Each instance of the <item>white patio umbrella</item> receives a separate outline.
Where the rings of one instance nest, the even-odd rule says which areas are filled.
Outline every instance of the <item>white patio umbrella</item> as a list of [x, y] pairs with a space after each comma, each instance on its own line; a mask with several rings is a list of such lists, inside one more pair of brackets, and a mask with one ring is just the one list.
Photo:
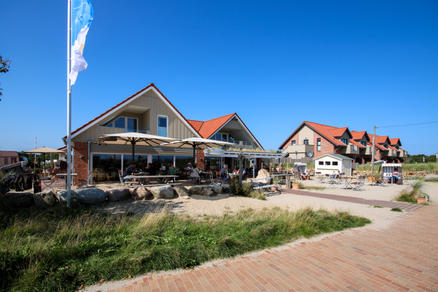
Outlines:
[[[32, 154], [43, 154], [44, 166], [44, 170], [46, 167], [45, 158], [45, 154], [59, 154], [64, 153], [64, 151], [51, 148], [47, 147], [40, 147], [30, 150], [26, 151], [23, 153]], [[36, 161], [34, 161], [34, 170], [35, 172], [35, 167]]]
[[130, 143], [132, 146], [132, 159], [134, 162], [135, 150], [135, 145], [152, 146], [157, 146], [163, 143], [167, 143], [172, 142], [177, 140], [172, 138], [153, 135], [135, 132], [126, 132], [124, 133], [107, 134], [101, 136], [97, 138], [97, 143], [108, 144], [126, 144]]
[[179, 141], [169, 142], [171, 143], [166, 143], [160, 144], [164, 146], [169, 146], [181, 148], [186, 148], [190, 147], [193, 148], [193, 157], [194, 163], [196, 160], [196, 149], [201, 149], [212, 148], [220, 146], [235, 146], [235, 144], [223, 141], [214, 140], [195, 137], [190, 137], [192, 138], [187, 138]]

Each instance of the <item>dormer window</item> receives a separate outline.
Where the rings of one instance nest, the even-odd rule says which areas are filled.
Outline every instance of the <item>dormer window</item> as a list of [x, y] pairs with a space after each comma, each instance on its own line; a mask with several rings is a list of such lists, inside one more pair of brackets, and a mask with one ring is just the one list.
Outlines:
[[349, 140], [345, 138], [342, 138], [341, 141], [343, 143], [346, 145], [348, 145]]
[[363, 140], [362, 139], [361, 144], [364, 146], [368, 145], [367, 144], [367, 142]]

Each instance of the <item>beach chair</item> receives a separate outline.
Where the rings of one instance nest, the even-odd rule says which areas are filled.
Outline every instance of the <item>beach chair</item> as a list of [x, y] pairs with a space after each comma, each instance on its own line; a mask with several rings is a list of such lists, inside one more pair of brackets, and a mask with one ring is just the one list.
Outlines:
[[365, 181], [364, 179], [360, 179], [358, 180], [352, 184], [352, 189], [356, 191], [361, 191]]

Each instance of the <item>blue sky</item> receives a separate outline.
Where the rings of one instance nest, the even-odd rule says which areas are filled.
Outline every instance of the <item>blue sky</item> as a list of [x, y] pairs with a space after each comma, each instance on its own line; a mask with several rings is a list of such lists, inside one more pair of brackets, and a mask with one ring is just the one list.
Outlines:
[[[352, 130], [372, 130], [373, 125], [406, 124], [438, 120], [438, 1], [157, 1], [140, 1], [93, 0], [95, 18], [89, 32], [84, 54], [89, 66], [79, 77], [73, 88], [73, 130], [153, 81], [187, 118], [202, 120], [234, 112], [238, 113], [265, 148], [274, 149], [304, 120], [339, 126], [347, 126]], [[3, 1], [0, 22], [0, 54], [12, 60], [11, 71], [0, 76], [4, 94], [0, 103], [0, 149], [19, 150], [33, 148], [33, 137], [37, 136], [39, 146], [60, 147], [66, 131], [65, 73], [66, 69], [66, 1], [27, 1]], [[377, 133], [401, 138], [404, 148], [412, 154], [437, 152], [438, 124], [417, 126], [379, 129]]]

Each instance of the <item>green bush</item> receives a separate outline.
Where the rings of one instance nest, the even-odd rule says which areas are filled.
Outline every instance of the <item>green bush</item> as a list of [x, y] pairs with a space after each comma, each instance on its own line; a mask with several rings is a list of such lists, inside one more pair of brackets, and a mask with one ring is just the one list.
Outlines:
[[396, 200], [397, 201], [412, 203], [417, 203], [417, 198], [424, 196], [424, 193], [422, 192], [423, 182], [421, 181], [417, 181], [411, 185], [412, 189], [408, 191], [406, 190], [401, 191]]
[[240, 196], [248, 197], [253, 189], [252, 190], [252, 185], [249, 183], [242, 183], [242, 185], [239, 184], [238, 178], [233, 178], [230, 183], [230, 191], [233, 195]]
[[307, 237], [326, 232], [338, 231], [347, 228], [362, 226], [370, 222], [368, 219], [352, 216], [344, 212], [332, 213], [325, 211], [302, 210], [293, 213], [279, 208], [258, 211], [248, 210], [216, 217], [208, 215], [201, 220], [185, 216], [170, 214], [165, 212], [147, 215], [141, 218], [133, 216], [104, 216], [91, 210], [52, 209], [48, 210], [27, 210], [17, 214], [0, 213], [0, 291], [75, 291], [82, 285], [90, 285], [102, 280], [117, 280], [147, 272], [192, 267], [213, 259], [234, 256], [251, 251], [276, 246], [303, 236]]

